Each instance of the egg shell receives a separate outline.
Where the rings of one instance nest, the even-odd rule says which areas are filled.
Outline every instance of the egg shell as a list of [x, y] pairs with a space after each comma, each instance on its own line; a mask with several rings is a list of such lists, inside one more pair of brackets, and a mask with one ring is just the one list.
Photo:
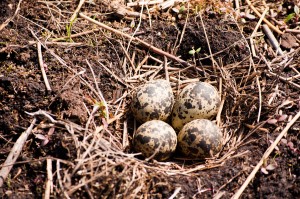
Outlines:
[[198, 82], [196, 83], [192, 83], [188, 85], [182, 90], [174, 104], [172, 115], [172, 125], [174, 129], [178, 131], [187, 123], [195, 119], [210, 119], [216, 115], [218, 111], [220, 104], [220, 97], [215, 87], [208, 83], [202, 82]]
[[202, 159], [211, 157], [220, 151], [222, 146], [222, 135], [220, 130], [218, 126], [211, 121], [206, 119], [196, 119], [186, 124], [181, 130], [178, 135], [178, 150], [185, 156], [189, 158], [193, 158]]
[[132, 112], [134, 117], [140, 122], [144, 122], [152, 120], [159, 120], [166, 121], [171, 114], [174, 103], [174, 96], [169, 82], [160, 78], [159, 80], [154, 80], [150, 81], [143, 85], [137, 88], [136, 92], [133, 95], [131, 107]]
[[177, 136], [175, 130], [168, 124], [162, 121], [158, 120], [154, 120], [146, 122], [139, 127], [134, 135], [133, 144], [135, 151], [141, 152], [143, 156], [147, 158], [151, 156], [155, 153], [153, 157], [155, 159], [161, 161], [168, 159], [176, 149], [177, 143]]

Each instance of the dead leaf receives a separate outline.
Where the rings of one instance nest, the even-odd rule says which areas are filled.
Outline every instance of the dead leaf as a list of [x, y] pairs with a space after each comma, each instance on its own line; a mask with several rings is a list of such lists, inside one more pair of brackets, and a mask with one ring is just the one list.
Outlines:
[[255, 15], [253, 15], [249, 13], [248, 13], [244, 16], [247, 18], [252, 20], [256, 18]]
[[270, 173], [265, 169], [267, 168], [262, 167], [261, 170], [261, 172], [267, 175], [268, 174]]
[[285, 139], [281, 139], [281, 142], [286, 145], [287, 145], [287, 140]]
[[276, 165], [274, 164], [270, 164], [264, 169], [271, 171], [275, 169], [276, 167]]
[[43, 140], [47, 139], [47, 137], [41, 134], [35, 134], [35, 137], [38, 139]]
[[269, 124], [276, 124], [277, 123], [277, 119], [273, 119], [275, 118], [271, 119], [268, 119], [267, 122]]
[[53, 134], [55, 130], [55, 128], [53, 127], [51, 127], [48, 132], [48, 136], [54, 135]]
[[49, 143], [49, 139], [46, 139], [42, 141], [41, 146], [44, 146], [48, 144]]
[[288, 145], [290, 149], [294, 149], [294, 145], [293, 142], [288, 142], [287, 145]]
[[289, 115], [283, 114], [285, 115], [280, 115], [280, 116], [277, 120], [280, 122], [286, 120], [288, 116]]

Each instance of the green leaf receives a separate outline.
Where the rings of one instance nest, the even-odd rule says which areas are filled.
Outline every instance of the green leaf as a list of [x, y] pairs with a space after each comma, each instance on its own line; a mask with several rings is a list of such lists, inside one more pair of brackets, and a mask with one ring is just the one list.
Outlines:
[[292, 13], [288, 15], [284, 20], [285, 22], [289, 22], [291, 20], [295, 17], [295, 13]]
[[185, 11], [185, 6], [181, 6], [179, 10], [179, 13], [183, 13], [181, 12]]
[[190, 56], [191, 55], [194, 55], [196, 51], [193, 49], [189, 51]]

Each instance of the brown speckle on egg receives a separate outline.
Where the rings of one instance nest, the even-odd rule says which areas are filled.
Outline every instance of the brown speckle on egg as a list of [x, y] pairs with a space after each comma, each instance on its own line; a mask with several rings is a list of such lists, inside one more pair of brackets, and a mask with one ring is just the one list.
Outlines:
[[195, 119], [210, 119], [216, 115], [218, 111], [220, 104], [220, 97], [216, 88], [209, 84], [204, 82], [199, 82], [190, 84], [183, 89], [176, 100], [173, 110], [172, 115], [172, 125], [175, 130], [179, 130], [187, 123]]
[[195, 158], [202, 159], [211, 157], [220, 151], [222, 146], [222, 135], [220, 130], [216, 124], [209, 120], [205, 119], [196, 119], [184, 125], [184, 126], [181, 130], [178, 135], [178, 148], [180, 152], [184, 155], [189, 158]]
[[134, 148], [137, 152], [141, 152], [143, 156], [147, 158], [155, 154], [153, 157], [154, 159], [162, 161], [168, 159], [176, 149], [177, 143], [177, 137], [176, 133], [172, 127], [168, 124], [162, 121], [158, 120], [153, 120], [145, 123], [140, 126], [137, 130], [134, 136], [133, 140], [133, 144]]
[[140, 122], [144, 122], [152, 120], [159, 120], [166, 121], [171, 114], [174, 103], [174, 96], [169, 82], [162, 79], [150, 81], [143, 85], [137, 88], [136, 92], [133, 95], [131, 107], [132, 112], [135, 118]]

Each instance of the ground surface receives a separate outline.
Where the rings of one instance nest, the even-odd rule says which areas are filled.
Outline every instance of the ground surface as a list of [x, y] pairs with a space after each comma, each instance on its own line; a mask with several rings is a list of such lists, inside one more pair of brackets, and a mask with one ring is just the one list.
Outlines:
[[[79, 2], [39, 1], [23, 0], [17, 14], [0, 32], [0, 163], [3, 164], [16, 141], [29, 126], [33, 119], [29, 114], [43, 109], [59, 122], [49, 121], [42, 113], [37, 118], [37, 124], [28, 138], [16, 163], [13, 167], [0, 190], [1, 198], [40, 198], [45, 194], [48, 170], [47, 166], [52, 165], [53, 183], [52, 198], [92, 198], [169, 198], [174, 192], [177, 198], [229, 198], [239, 189], [268, 148], [285, 127], [290, 119], [300, 110], [299, 85], [299, 70], [300, 63], [299, 32], [285, 35], [275, 34], [287, 56], [278, 56], [269, 44], [260, 27], [254, 39], [257, 56], [252, 55], [248, 43], [251, 35], [259, 19], [244, 2], [240, 15], [231, 10], [231, 4], [219, 2], [192, 2], [189, 13], [185, 10], [178, 13], [175, 9], [151, 10], [151, 24], [148, 17], [139, 22], [139, 18], [127, 18], [107, 2], [84, 3], [81, 12], [129, 35], [134, 33], [137, 27], [136, 37], [188, 62], [192, 67], [187, 67], [167, 58], [169, 69], [168, 73], [175, 93], [188, 82], [198, 80], [210, 82], [221, 90], [224, 103], [219, 121], [224, 135], [224, 146], [222, 152], [215, 157], [204, 162], [185, 160], [177, 155], [167, 162], [146, 161], [138, 157], [133, 157], [131, 141], [135, 125], [129, 107], [132, 92], [136, 86], [150, 79], [165, 78], [164, 65], [166, 59], [159, 53], [155, 53], [133, 41], [104, 29], [96, 30], [92, 32], [71, 38], [66, 36], [98, 28], [96, 25], [80, 17], [70, 24], [70, 18]], [[300, 193], [300, 130], [298, 120], [267, 159], [243, 193], [242, 198], [298, 198]], [[253, 4], [263, 13], [262, 6], [269, 6], [277, 15], [267, 18], [282, 30], [296, 28], [299, 24], [299, 14], [284, 24], [277, 25], [294, 12], [294, 8], [299, 2], [288, 1], [280, 2], [267, 1], [267, 5]], [[0, 2], [0, 25], [14, 15], [19, 1], [5, 0]], [[42, 57], [47, 76], [52, 90], [47, 90], [38, 60], [36, 41], [42, 42]], [[107, 129], [100, 129], [105, 117], [99, 89], [103, 94], [110, 112]], [[88, 117], [96, 103], [101, 108], [94, 117]], [[200, 17], [196, 12], [198, 7], [205, 7], [206, 11]], [[201, 48], [200, 52], [190, 55], [190, 50]], [[189, 7], [183, 3], [173, 7], [180, 11], [180, 6]], [[131, 10], [140, 13], [140, 6]], [[210, 49], [215, 62], [210, 59]]]

